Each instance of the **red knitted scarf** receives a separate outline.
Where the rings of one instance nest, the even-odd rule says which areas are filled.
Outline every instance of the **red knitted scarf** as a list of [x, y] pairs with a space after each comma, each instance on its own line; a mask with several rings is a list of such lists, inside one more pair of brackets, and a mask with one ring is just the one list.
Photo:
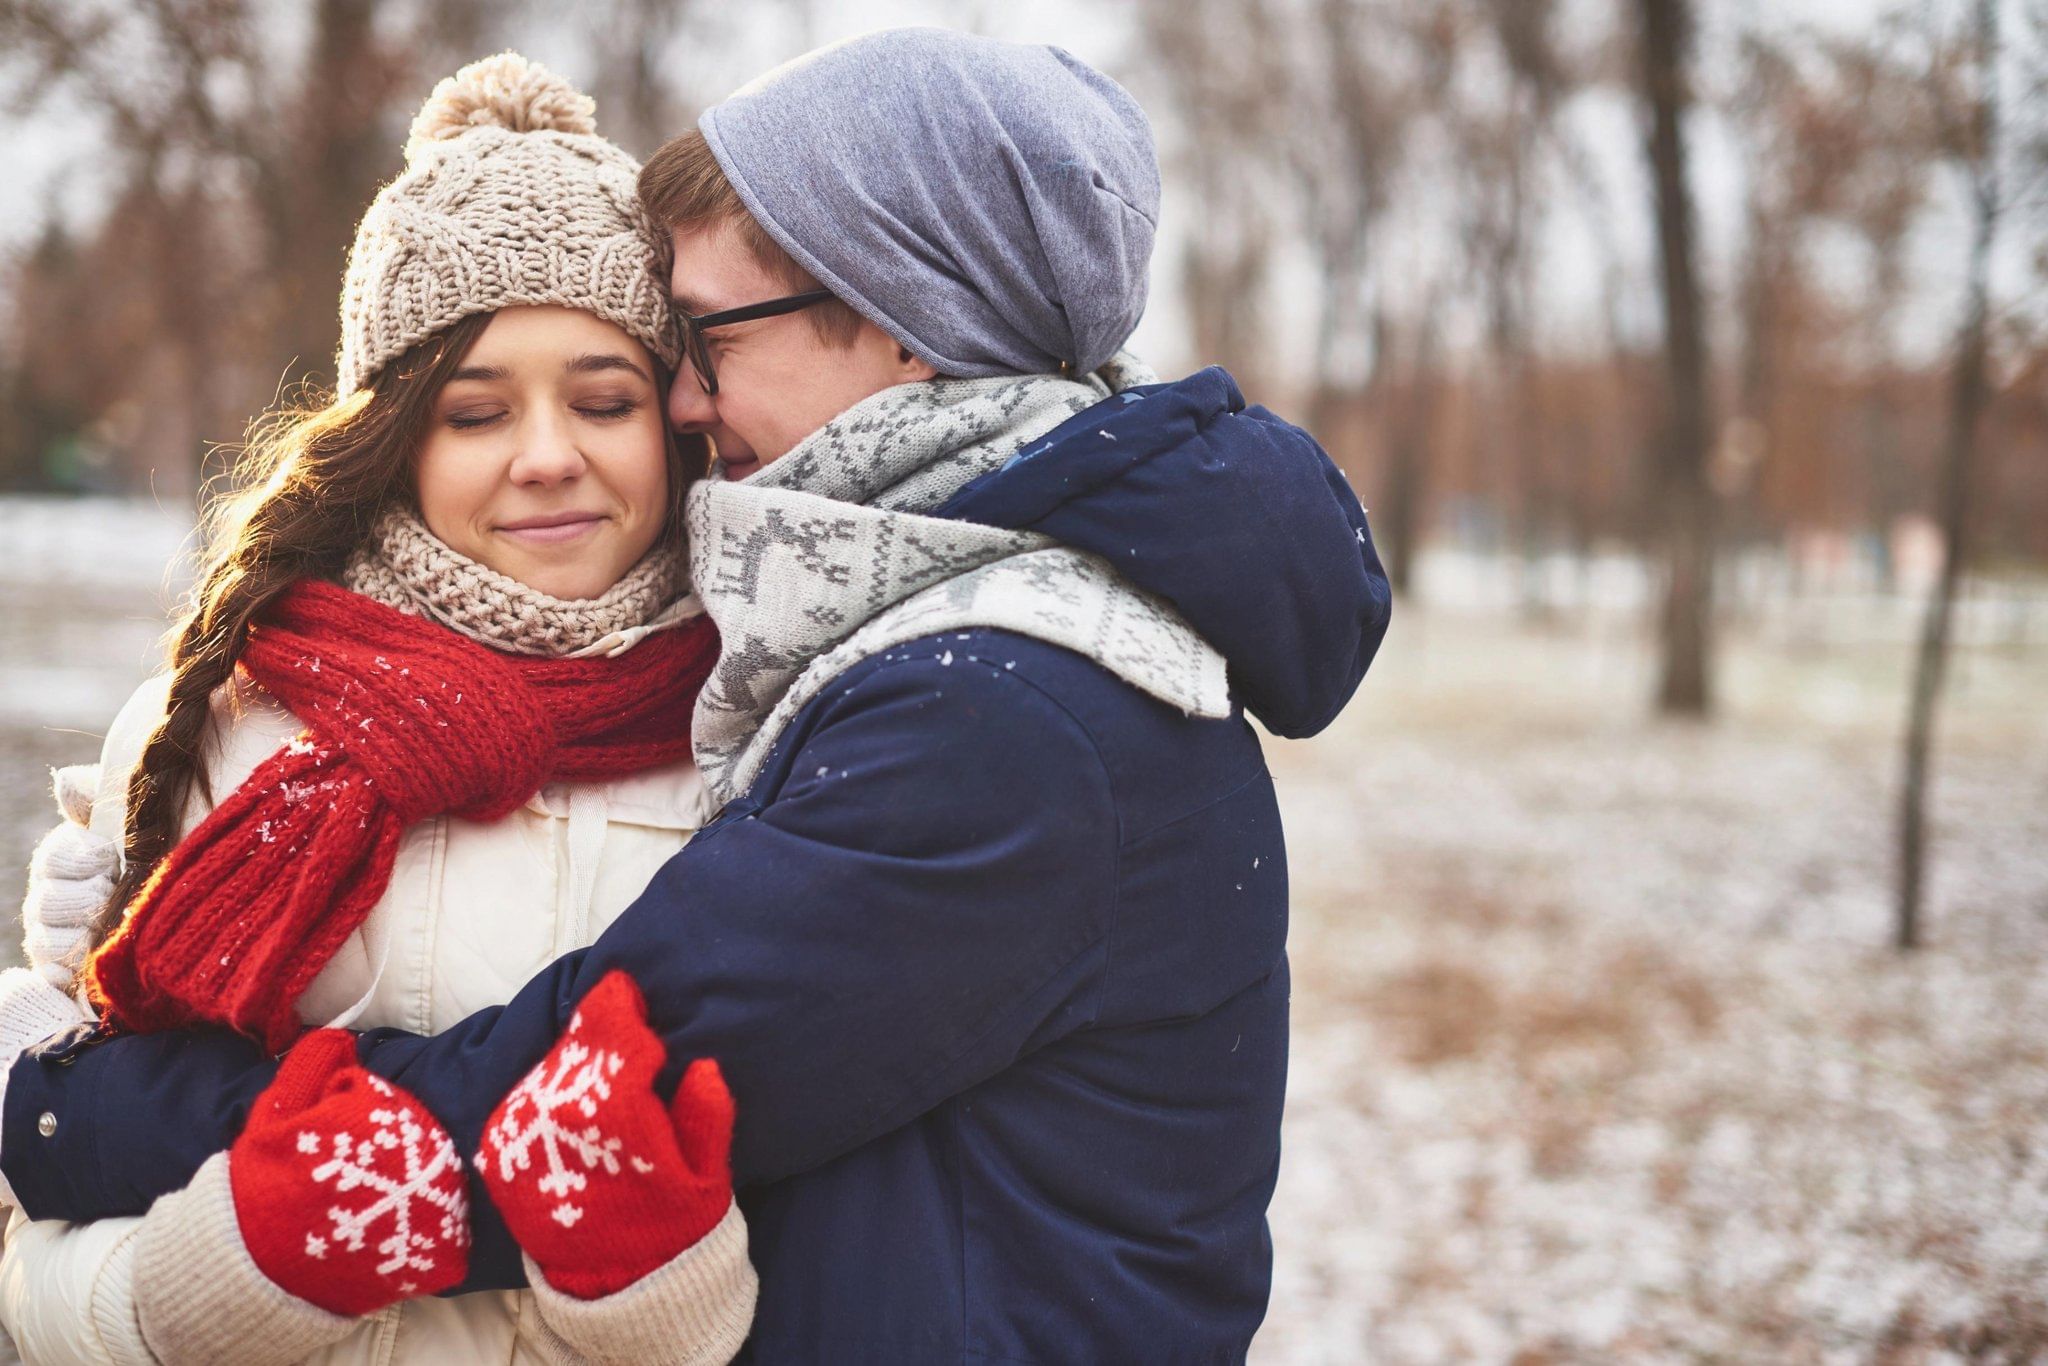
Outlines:
[[431, 621], [411, 617], [335, 585], [309, 581], [293, 587], [253, 628], [241, 663], [259, 685], [306, 724], [305, 731], [260, 766], [165, 857], [89, 967], [93, 993], [110, 1025], [148, 1032], [204, 1023], [227, 1025], [280, 1052], [302, 1031], [293, 1004], [385, 892], [404, 828], [440, 813], [488, 823], [508, 815], [548, 781], [588, 782], [611, 779], [687, 757], [692, 705], [718, 654], [717, 637], [708, 617], [652, 635], [618, 658], [538, 658], [497, 653]]

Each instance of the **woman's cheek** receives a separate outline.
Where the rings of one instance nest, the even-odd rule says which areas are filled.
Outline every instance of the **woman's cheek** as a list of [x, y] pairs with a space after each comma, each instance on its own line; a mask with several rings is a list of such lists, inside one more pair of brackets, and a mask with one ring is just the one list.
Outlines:
[[480, 538], [485, 534], [484, 515], [504, 466], [489, 443], [472, 440], [458, 445], [442, 440], [430, 440], [422, 449], [416, 466], [415, 491], [423, 520], [431, 532], [451, 546], [474, 558], [482, 547]]
[[627, 449], [622, 450], [620, 466], [624, 487], [619, 490], [621, 496], [627, 498], [639, 516], [659, 521], [667, 503], [667, 461], [665, 431], [658, 408], [649, 408], [652, 421], [637, 425]]

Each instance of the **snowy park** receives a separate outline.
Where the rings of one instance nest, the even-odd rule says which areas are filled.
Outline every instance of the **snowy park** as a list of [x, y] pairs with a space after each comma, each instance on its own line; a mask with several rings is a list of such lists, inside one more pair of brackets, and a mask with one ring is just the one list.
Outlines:
[[[87, 1328], [114, 1359], [297, 1358], [192, 1303], [309, 1306], [352, 1321], [329, 1361], [557, 1360], [1250, 1361], [1255, 1366], [2048, 1363], [2048, 0], [786, 0], [509, 5], [486, 0], [0, 0], [14, 213], [0, 223], [0, 852], [17, 905], [63, 767], [89, 763], [186, 611], [197, 621], [128, 811], [129, 868], [109, 897], [80, 873], [0, 936], [2, 1065], [82, 1009], [64, 990], [103, 900], [129, 913], [95, 967], [99, 1012], [119, 1030], [225, 1024], [283, 1052], [309, 1021], [352, 1025], [303, 1055], [381, 1096], [412, 1089], [419, 1137], [474, 1171], [395, 1158], [439, 1212], [437, 1256], [414, 1261], [408, 1222], [356, 1286], [323, 1223], [351, 1218], [290, 1155], [250, 1202], [262, 1095], [214, 1088], [193, 1038], [120, 1040], [11, 1077], [11, 1166], [23, 1209], [0, 1264], [0, 1359], [55, 1360]], [[215, 1269], [158, 1198], [155, 1262], [39, 1251], [91, 1240], [232, 1141], [236, 1236], [284, 1249], [251, 1294], [184, 1295], [174, 1273]], [[505, 1157], [628, 1057], [639, 1156], [593, 1121], [575, 1138], [631, 1198], [570, 1204], [568, 1167]], [[522, 1082], [545, 1038], [588, 1064], [539, 1103]], [[1044, 668], [958, 649], [982, 629], [1028, 637]], [[177, 818], [193, 783], [242, 794], [191, 837]], [[656, 1310], [675, 1288], [727, 1340], [700, 1347]], [[649, 1331], [632, 1351], [553, 1338], [605, 1329], [609, 1305]], [[106, 852], [68, 831], [39, 868]]]
[[1905, 647], [1729, 640], [1726, 714], [1709, 727], [1646, 721], [1649, 656], [1638, 638], [1510, 628], [1497, 614], [1401, 609], [1375, 672], [1331, 735], [1269, 748], [1293, 847], [1294, 1038], [1283, 1170], [1273, 1213], [1276, 1291], [1256, 1358], [1265, 1361], [2032, 1361], [2048, 1348], [2048, 750], [2040, 652], [1965, 651], [1941, 730], [1928, 946], [1908, 956], [1889, 947]]
[[[1442, 554], [1427, 560], [1361, 693], [1328, 734], [1306, 742], [1267, 741], [1292, 848], [1293, 1045], [1282, 1171], [1271, 1217], [1277, 1264], [1271, 1309], [1252, 1356], [1257, 1363], [1689, 1361], [1855, 1362], [2028, 1361], [2048, 1355], [2048, 748], [2048, 619], [2025, 592], [1973, 598], [1940, 722], [1926, 947], [1908, 956], [1890, 948], [1894, 823], [1912, 601], [1809, 595], [1725, 623], [1722, 714], [1709, 724], [1649, 720], [1653, 662], [1641, 595], [1624, 564], [1594, 570], [1589, 591], [1532, 620], [1505, 565]], [[0, 580], [12, 605], [0, 622], [0, 852], [17, 870], [50, 820], [46, 768], [93, 758], [100, 731], [155, 658], [190, 521], [179, 511], [131, 501], [0, 499]]]

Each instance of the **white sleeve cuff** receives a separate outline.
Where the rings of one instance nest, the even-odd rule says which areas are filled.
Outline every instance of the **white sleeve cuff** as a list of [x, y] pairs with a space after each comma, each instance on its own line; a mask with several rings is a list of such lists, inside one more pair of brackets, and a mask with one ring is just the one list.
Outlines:
[[233, 1199], [226, 1152], [207, 1159], [187, 1187], [159, 1198], [146, 1215], [137, 1241], [134, 1296], [143, 1337], [165, 1366], [247, 1366], [302, 1360], [354, 1330], [365, 1320], [329, 1312], [282, 1289], [256, 1266], [242, 1237]]
[[593, 1300], [579, 1299], [554, 1289], [530, 1257], [523, 1258], [541, 1320], [540, 1346], [555, 1364], [593, 1363], [597, 1366], [722, 1366], [737, 1354], [751, 1329], [759, 1282], [747, 1254], [747, 1227], [735, 1203], [708, 1235], [625, 1289]]
[[[0, 973], [0, 1114], [4, 1114], [5, 1094], [8, 1076], [25, 1049], [57, 1033], [93, 1018], [90, 1012], [65, 992], [36, 973], [22, 968], [11, 968]], [[4, 1175], [0, 1173], [0, 1206], [15, 1206], [18, 1202]]]

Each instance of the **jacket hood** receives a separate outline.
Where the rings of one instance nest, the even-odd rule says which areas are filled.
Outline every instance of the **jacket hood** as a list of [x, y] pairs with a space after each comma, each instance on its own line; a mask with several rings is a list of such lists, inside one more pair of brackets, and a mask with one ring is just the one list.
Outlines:
[[1270, 732], [1290, 738], [1311, 735], [1328, 726], [1356, 690], [1387, 631], [1392, 596], [1361, 506], [1344, 477], [1312, 437], [1261, 407], [1247, 407], [1234, 379], [1213, 366], [1183, 380], [1128, 389], [1063, 423], [997, 470], [968, 484], [936, 511], [938, 516], [1039, 533], [1109, 560], [1133, 584], [1168, 599], [1228, 662], [1233, 693]]

